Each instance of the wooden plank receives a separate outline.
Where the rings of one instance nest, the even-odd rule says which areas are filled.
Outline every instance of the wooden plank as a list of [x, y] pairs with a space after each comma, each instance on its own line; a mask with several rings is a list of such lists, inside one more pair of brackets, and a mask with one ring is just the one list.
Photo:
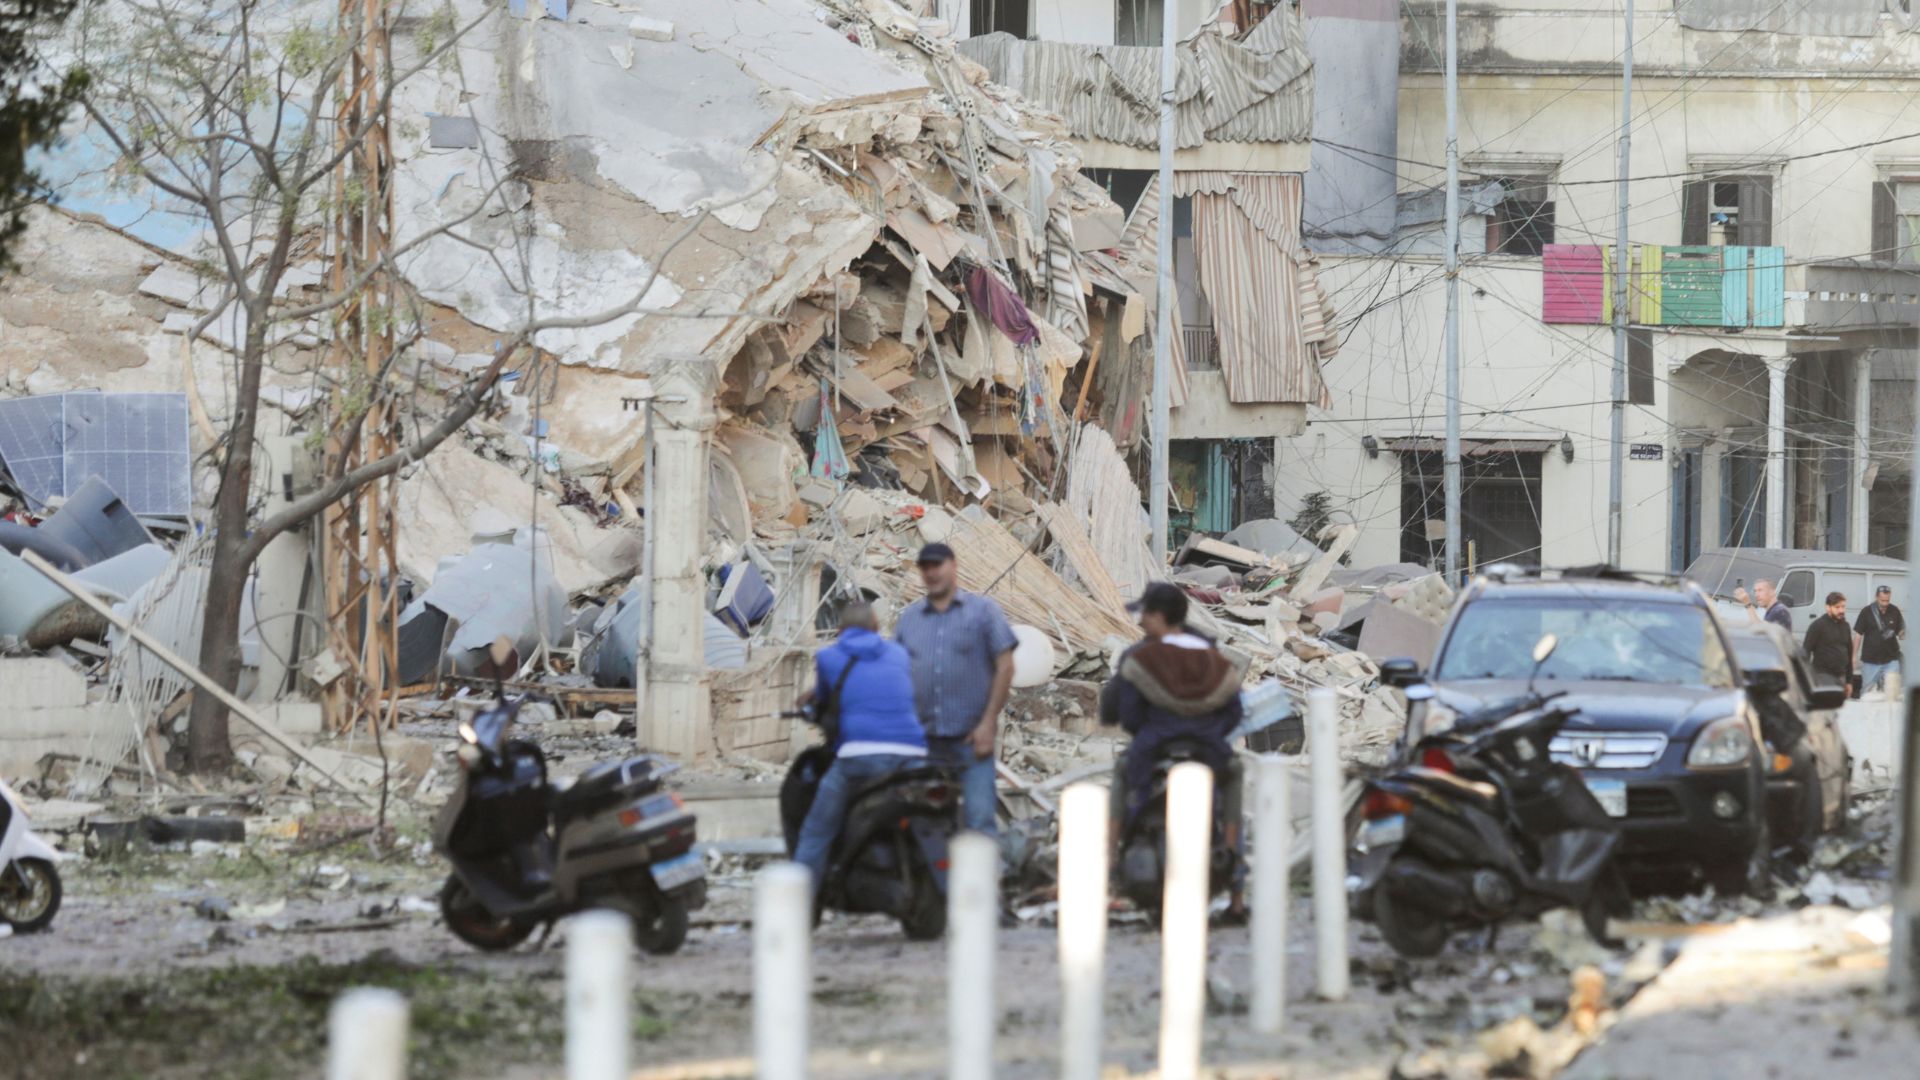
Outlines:
[[[957, 517], [950, 543], [962, 556], [959, 560], [960, 583], [967, 590], [994, 598], [1012, 621], [1042, 628], [1061, 626], [1070, 645], [1077, 649], [1098, 650], [1107, 636], [1116, 634], [1130, 641], [1138, 637], [1138, 629], [1122, 612], [1105, 608], [1066, 583], [995, 520], [968, 512]], [[917, 576], [906, 579], [907, 600], [919, 596]]]
[[1542, 270], [1542, 322], [1565, 324], [1596, 324], [1602, 322], [1608, 305], [1607, 258], [1601, 245], [1548, 244], [1543, 247]]
[[1112, 611], [1124, 612], [1126, 601], [1111, 576], [1102, 564], [1082, 521], [1058, 504], [1042, 503], [1036, 508], [1075, 576], [1093, 600]]
[[1757, 247], [1752, 249], [1754, 271], [1752, 290], [1753, 301], [1752, 324], [1757, 327], [1779, 328], [1784, 326], [1785, 308], [1785, 256], [1783, 247]]
[[1744, 327], [1749, 325], [1749, 295], [1748, 248], [1735, 246], [1722, 247], [1721, 282], [1721, 325], [1728, 327]]

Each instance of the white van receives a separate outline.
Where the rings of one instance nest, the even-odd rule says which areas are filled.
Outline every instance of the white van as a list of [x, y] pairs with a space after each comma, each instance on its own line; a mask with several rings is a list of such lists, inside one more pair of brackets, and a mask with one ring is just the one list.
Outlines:
[[1890, 586], [1893, 603], [1906, 611], [1908, 563], [1882, 556], [1806, 549], [1723, 548], [1704, 551], [1685, 572], [1686, 576], [1721, 603], [1723, 618], [1739, 612], [1732, 599], [1737, 588], [1752, 590], [1755, 580], [1773, 580], [1783, 602], [1791, 612], [1796, 638], [1804, 634], [1814, 618], [1823, 613], [1827, 594], [1836, 590], [1847, 597], [1849, 623], [1866, 604], [1872, 603], [1879, 585]]

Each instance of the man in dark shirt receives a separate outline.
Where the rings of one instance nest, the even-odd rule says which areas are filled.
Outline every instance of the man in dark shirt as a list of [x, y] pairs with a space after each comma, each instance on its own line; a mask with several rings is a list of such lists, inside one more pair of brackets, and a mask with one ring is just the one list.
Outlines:
[[1843, 593], [1835, 591], [1826, 596], [1826, 613], [1814, 619], [1805, 636], [1804, 647], [1814, 671], [1834, 683], [1845, 685], [1849, 683], [1854, 661], [1854, 640], [1845, 617], [1846, 599]]
[[1854, 626], [1863, 692], [1882, 689], [1887, 672], [1900, 674], [1901, 644], [1905, 631], [1904, 618], [1900, 610], [1891, 603], [1890, 586], [1880, 585], [1877, 589], [1874, 603], [1863, 609]]

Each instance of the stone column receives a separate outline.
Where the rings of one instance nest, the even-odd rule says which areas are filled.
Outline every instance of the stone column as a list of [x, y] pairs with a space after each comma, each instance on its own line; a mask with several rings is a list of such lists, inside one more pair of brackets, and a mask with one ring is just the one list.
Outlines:
[[1848, 550], [1857, 553], [1867, 553], [1869, 549], [1869, 493], [1864, 484], [1871, 450], [1870, 431], [1873, 356], [1871, 350], [1861, 350], [1854, 358], [1853, 452], [1849, 474], [1848, 507], [1849, 511]]
[[1791, 357], [1762, 357], [1768, 371], [1768, 387], [1767, 452], [1765, 472], [1767, 508], [1765, 527], [1766, 545], [1770, 548], [1786, 547], [1786, 528], [1789, 509], [1786, 504], [1786, 381], [1788, 372], [1793, 361]]
[[650, 631], [641, 635], [636, 671], [639, 737], [647, 749], [691, 761], [712, 746], [710, 682], [704, 660], [705, 581], [701, 565], [707, 539], [709, 451], [716, 420], [712, 403], [717, 380], [714, 366], [702, 358], [659, 361], [649, 378], [654, 390], [651, 460], [646, 463], [648, 554], [651, 595]]

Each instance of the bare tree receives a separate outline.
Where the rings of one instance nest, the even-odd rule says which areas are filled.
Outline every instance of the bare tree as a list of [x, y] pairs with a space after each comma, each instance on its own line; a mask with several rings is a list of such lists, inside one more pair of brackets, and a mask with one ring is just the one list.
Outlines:
[[[313, 490], [264, 518], [251, 500], [263, 372], [284, 357], [284, 338], [317, 319], [338, 338], [387, 319], [387, 328], [419, 326], [419, 308], [394, 269], [408, 253], [443, 237], [475, 245], [477, 258], [500, 260], [463, 231], [515, 179], [503, 170], [471, 211], [397, 237], [380, 257], [356, 262], [318, 289], [290, 289], [288, 272], [321, 247], [321, 237], [345, 201], [361, 208], [389, 205], [391, 190], [368, 190], [347, 167], [358, 150], [386, 129], [396, 89], [444, 60], [462, 38], [506, 6], [489, 5], [480, 17], [459, 25], [447, 8], [413, 21], [409, 60], [380, 71], [373, 98], [349, 102], [345, 83], [369, 35], [386, 33], [386, 26], [363, 26], [324, 3], [301, 8], [255, 0], [208, 5], [202, 0], [89, 0], [73, 58], [90, 75], [81, 106], [118, 155], [115, 168], [126, 183], [143, 185], [173, 209], [205, 220], [208, 254], [199, 272], [219, 294], [191, 332], [197, 336], [219, 319], [232, 328], [230, 413], [216, 449], [219, 484], [211, 511], [212, 555], [198, 662], [207, 675], [232, 690], [242, 673], [237, 643], [248, 574], [269, 542], [364, 488], [427, 456], [480, 410], [504, 369], [532, 355], [541, 331], [598, 326], [639, 311], [667, 255], [706, 220], [697, 214], [672, 238], [630, 299], [606, 310], [567, 313], [542, 304], [528, 283], [525, 321], [500, 337], [487, 366], [451, 389], [435, 390], [404, 334], [372, 373], [352, 368], [318, 373], [333, 382], [323, 434], [334, 445], [354, 445], [369, 417], [391, 424], [394, 451], [368, 461], [337, 457]], [[231, 764], [226, 709], [208, 695], [196, 695], [189, 720], [188, 757], [193, 771], [220, 771]], [[398, 2], [384, 13], [389, 26], [405, 17]], [[425, 427], [401, 423], [405, 416], [434, 416]], [[365, 300], [371, 295], [392, 296], [391, 309]]]

